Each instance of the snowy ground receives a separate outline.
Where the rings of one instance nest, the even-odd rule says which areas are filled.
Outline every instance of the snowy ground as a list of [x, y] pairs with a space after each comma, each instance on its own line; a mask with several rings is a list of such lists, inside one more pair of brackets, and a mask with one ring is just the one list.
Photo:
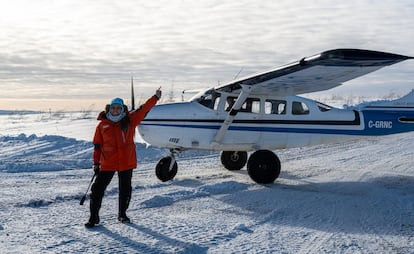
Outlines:
[[140, 144], [140, 162], [133, 179], [133, 196], [128, 213], [132, 220], [131, 224], [117, 223], [117, 178], [113, 180], [107, 191], [101, 212], [102, 225], [92, 230], [85, 229], [84, 225], [88, 217], [88, 200], [84, 206], [80, 206], [79, 202], [92, 176], [90, 140], [96, 121], [88, 116], [75, 113], [58, 117], [42, 114], [12, 114], [3, 111], [0, 118], [0, 253], [285, 253], [414, 253], [414, 136], [410, 133], [346, 143], [276, 151], [282, 162], [282, 172], [279, 179], [272, 185], [258, 185], [251, 180], [244, 169], [239, 172], [229, 172], [221, 166], [218, 154], [191, 157], [184, 155], [179, 161], [179, 172], [173, 181], [162, 183], [156, 179], [153, 169], [163, 150], [146, 149]]

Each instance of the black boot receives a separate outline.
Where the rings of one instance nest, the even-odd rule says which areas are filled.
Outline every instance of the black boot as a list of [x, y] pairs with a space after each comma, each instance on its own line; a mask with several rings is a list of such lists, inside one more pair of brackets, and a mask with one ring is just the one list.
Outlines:
[[118, 216], [118, 220], [122, 223], [129, 223], [130, 221], [130, 220], [126, 215], [120, 216], [122, 215]]
[[128, 209], [131, 197], [132, 191], [131, 183], [132, 173], [132, 169], [124, 171], [118, 173], [119, 179], [119, 207], [118, 220], [123, 223], [128, 222], [130, 222], [130, 219], [128, 218], [126, 214], [126, 210]]
[[85, 223], [85, 227], [90, 228], [94, 227], [97, 223], [98, 225], [100, 221], [99, 214], [99, 210], [101, 206], [101, 200], [94, 200], [91, 196], [90, 205], [90, 217], [87, 223]]
[[92, 218], [92, 216], [86, 224], [85, 222], [85, 227], [88, 228], [92, 228], [96, 226], [98, 223], [99, 225], [99, 217], [97, 218]]
[[129, 221], [131, 220], [127, 217], [126, 212], [127, 208], [128, 210], [130, 200], [130, 196], [125, 196], [127, 197], [120, 197], [119, 202], [119, 207], [118, 220], [123, 223], [131, 222]]
[[104, 193], [113, 176], [115, 172], [109, 171], [101, 171], [97, 176], [93, 185], [92, 184], [90, 199], [90, 213], [91, 213], [89, 221], [84, 226], [89, 228], [93, 227], [100, 222], [99, 215], [99, 211], [101, 207], [102, 200], [104, 196]]

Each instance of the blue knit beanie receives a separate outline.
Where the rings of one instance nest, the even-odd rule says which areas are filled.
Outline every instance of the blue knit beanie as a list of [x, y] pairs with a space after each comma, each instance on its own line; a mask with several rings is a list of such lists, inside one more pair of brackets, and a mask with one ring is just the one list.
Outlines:
[[111, 101], [110, 106], [114, 106], [112, 105], [117, 104], [121, 106], [122, 108], [124, 105], [124, 103], [122, 99], [120, 98], [115, 98]]

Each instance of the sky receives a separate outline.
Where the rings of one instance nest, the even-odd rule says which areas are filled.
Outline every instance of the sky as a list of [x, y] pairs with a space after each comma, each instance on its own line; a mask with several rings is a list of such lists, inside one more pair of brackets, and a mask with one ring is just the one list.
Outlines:
[[[209, 0], [200, 1], [184, 0], [159, 0], [147, 1], [125, 0], [116, 1], [106, 0], [89, 1], [73, 0], [16, 0], [12, 1], [0, 0], [0, 109], [65, 110], [100, 109], [114, 97], [122, 97], [129, 101], [131, 76], [133, 76], [137, 98], [140, 102], [151, 96], [160, 85], [164, 92], [164, 99], [170, 96], [180, 98], [181, 90], [205, 88], [229, 81], [235, 78], [283, 65], [326, 50], [337, 48], [361, 48], [414, 56], [414, 14], [414, 2], [410, 0], [387, 0], [383, 1], [363, 0], [321, 0], [309, 1], [301, 0], [259, 1], [239, 0], [235, 1]], [[343, 94], [385, 96], [391, 93], [404, 94], [414, 88], [414, 61], [407, 61], [350, 82], [325, 93], [330, 94]]]

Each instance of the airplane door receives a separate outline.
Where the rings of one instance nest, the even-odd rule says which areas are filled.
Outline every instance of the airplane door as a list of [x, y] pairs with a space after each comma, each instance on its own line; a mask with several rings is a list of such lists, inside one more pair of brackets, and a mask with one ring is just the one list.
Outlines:
[[[251, 150], [260, 145], [261, 136], [261, 132], [259, 127], [260, 123], [259, 122], [261, 118], [261, 103], [260, 98], [254, 98], [248, 97], [241, 107], [238, 111], [229, 129], [224, 138], [224, 143], [229, 143], [233, 144], [243, 150]], [[224, 111], [226, 115], [228, 114], [235, 102], [238, 97], [229, 96], [225, 98], [224, 107]]]
[[260, 121], [261, 125], [260, 146], [261, 148], [266, 149], [264, 148], [273, 149], [282, 148], [286, 147], [288, 135], [286, 133], [285, 128], [285, 124], [283, 124], [287, 117], [286, 115], [287, 109], [287, 101], [282, 99], [266, 99], [263, 103], [262, 113]]

